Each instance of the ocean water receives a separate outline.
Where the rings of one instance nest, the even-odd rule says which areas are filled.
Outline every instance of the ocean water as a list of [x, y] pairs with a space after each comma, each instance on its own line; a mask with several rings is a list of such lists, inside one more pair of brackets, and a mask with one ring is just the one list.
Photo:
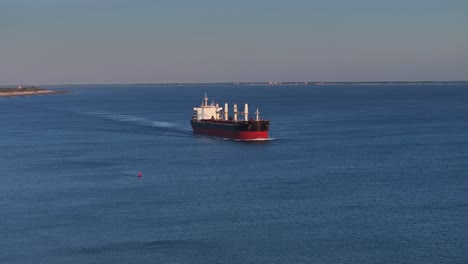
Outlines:
[[[379, 86], [210, 86], [119, 85], [89, 86], [54, 86], [49, 88], [72, 91], [67, 94], [44, 96], [0, 98], [0, 263], [425, 263], [468, 263], [468, 86], [387, 85]], [[189, 123], [193, 107], [200, 104], [205, 92], [219, 103], [248, 103], [252, 112], [258, 107], [263, 118], [271, 119], [270, 142], [252, 144], [193, 135]]]

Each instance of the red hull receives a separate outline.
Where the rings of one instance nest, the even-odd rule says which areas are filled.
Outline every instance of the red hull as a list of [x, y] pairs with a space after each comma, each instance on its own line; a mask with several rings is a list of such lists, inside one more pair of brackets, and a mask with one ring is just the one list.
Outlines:
[[199, 134], [223, 138], [227, 138], [239, 140], [249, 140], [264, 139], [268, 139], [268, 131], [241, 131], [227, 130], [208, 128], [201, 128], [199, 127], [197, 128], [193, 127], [194, 133]]

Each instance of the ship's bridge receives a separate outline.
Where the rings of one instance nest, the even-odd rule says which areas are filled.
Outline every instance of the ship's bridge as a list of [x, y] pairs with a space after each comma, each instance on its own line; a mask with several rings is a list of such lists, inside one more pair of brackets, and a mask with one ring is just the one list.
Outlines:
[[200, 107], [194, 107], [194, 114], [193, 118], [198, 120], [207, 119], [221, 119], [221, 114], [220, 114], [223, 109], [222, 107], [219, 107], [219, 105], [214, 103], [214, 100], [209, 106], [208, 103], [208, 99], [205, 93], [205, 97], [202, 102]]

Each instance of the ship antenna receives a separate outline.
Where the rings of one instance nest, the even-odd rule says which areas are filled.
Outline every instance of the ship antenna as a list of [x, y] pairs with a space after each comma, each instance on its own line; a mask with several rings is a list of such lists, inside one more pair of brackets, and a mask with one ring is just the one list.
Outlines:
[[205, 102], [205, 106], [208, 106], [208, 98], [206, 92], [205, 94], [205, 99], [204, 97]]
[[259, 114], [260, 114], [258, 110], [258, 107], [255, 114], [256, 114], [256, 121], [259, 121]]

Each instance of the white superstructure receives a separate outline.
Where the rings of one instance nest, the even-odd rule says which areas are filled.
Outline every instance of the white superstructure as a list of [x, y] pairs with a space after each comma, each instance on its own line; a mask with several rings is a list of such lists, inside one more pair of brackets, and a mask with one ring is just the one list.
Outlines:
[[220, 108], [218, 104], [215, 105], [213, 101], [209, 106], [208, 103], [208, 99], [206, 94], [205, 93], [205, 97], [202, 102], [200, 107], [194, 107], [194, 116], [197, 120], [208, 119], [220, 119], [220, 114], [223, 109], [221, 106]]
[[[205, 119], [219, 120], [223, 120], [227, 121], [231, 119], [228, 114], [229, 110], [228, 109], [228, 105], [229, 104], [225, 103], [224, 112], [222, 107], [219, 107], [219, 105], [214, 103], [214, 101], [208, 104], [208, 98], [206, 93], [204, 99], [199, 107], [194, 107], [194, 113], [193, 118], [199, 121]], [[248, 121], [248, 105], [247, 102], [244, 106], [244, 112], [239, 112], [236, 103], [233, 106], [234, 121], [242, 121], [238, 119], [238, 114], [244, 115], [244, 121]], [[256, 116], [257, 122], [259, 119], [258, 114], [258, 108], [257, 110]]]

